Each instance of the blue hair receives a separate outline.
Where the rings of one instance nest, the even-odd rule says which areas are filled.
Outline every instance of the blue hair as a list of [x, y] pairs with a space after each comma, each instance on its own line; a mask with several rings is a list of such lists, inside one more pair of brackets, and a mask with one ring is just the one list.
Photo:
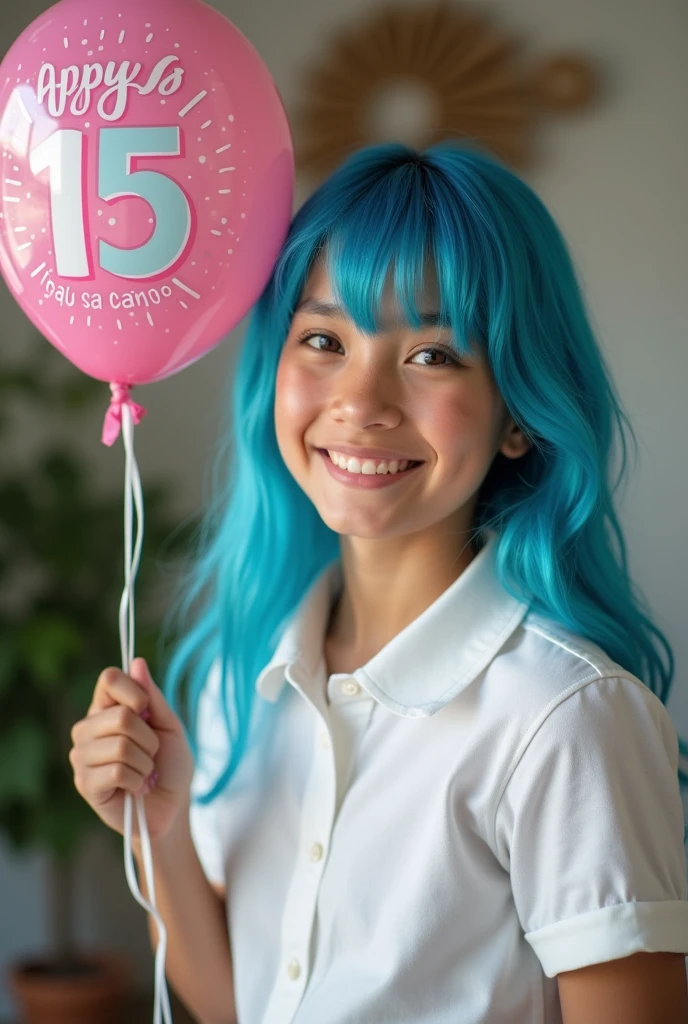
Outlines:
[[[415, 302], [428, 258], [435, 266], [440, 295], [440, 315], [450, 323], [457, 355], [467, 354], [475, 341], [481, 346], [510, 415], [532, 443], [528, 452], [516, 460], [497, 454], [478, 493], [473, 531], [479, 536], [489, 527], [497, 532], [496, 568], [503, 585], [515, 596], [575, 632], [591, 639], [667, 703], [674, 671], [674, 653], [630, 578], [626, 546], [612, 500], [627, 473], [629, 439], [637, 460], [637, 442], [591, 328], [571, 257], [555, 222], [535, 193], [500, 161], [468, 143], [445, 140], [420, 152], [398, 143], [368, 146], [355, 152], [307, 199], [295, 216], [266, 287], [252, 310], [235, 374], [230, 376], [223, 426], [214, 454], [212, 492], [162, 633], [176, 627], [177, 636], [166, 666], [162, 690], [181, 719], [181, 681], [188, 679], [189, 740], [197, 759], [196, 725], [199, 700], [213, 663], [219, 662], [221, 703], [229, 742], [226, 766], [209, 791], [195, 798], [205, 805], [227, 786], [261, 732], [251, 733], [257, 676], [271, 658], [286, 622], [315, 578], [339, 553], [339, 535], [330, 529], [288, 470], [278, 448], [273, 420], [277, 366], [295, 308], [315, 259], [325, 252], [332, 291], [361, 331], [374, 334], [388, 270], [393, 269], [396, 298], [413, 328], [421, 326]], [[612, 481], [611, 461], [616, 438], [622, 451], [618, 476]], [[679, 754], [688, 757], [688, 743], [679, 737]], [[688, 783], [688, 774], [678, 767], [679, 785]]]

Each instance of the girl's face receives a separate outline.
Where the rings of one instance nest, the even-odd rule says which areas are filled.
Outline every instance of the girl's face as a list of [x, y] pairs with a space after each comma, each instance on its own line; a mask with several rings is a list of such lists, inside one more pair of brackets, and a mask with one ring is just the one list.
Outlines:
[[[288, 470], [317, 509], [326, 525], [338, 533], [376, 540], [434, 529], [441, 523], [451, 532], [465, 532], [472, 528], [476, 494], [498, 450], [515, 459], [527, 451], [528, 441], [509, 417], [485, 359], [476, 347], [472, 359], [459, 362], [443, 344], [449, 345], [450, 331], [433, 325], [416, 331], [395, 321], [401, 314], [388, 286], [382, 301], [383, 332], [371, 337], [363, 334], [342, 315], [327, 315], [304, 308], [296, 310], [280, 356], [276, 380], [275, 425], [278, 446]], [[352, 487], [332, 475], [319, 449], [337, 449], [341, 444], [357, 447], [381, 448], [406, 454], [423, 464], [386, 486], [373, 488]], [[315, 262], [300, 300], [334, 304], [325, 267]], [[437, 281], [431, 273], [422, 313], [437, 313]]]

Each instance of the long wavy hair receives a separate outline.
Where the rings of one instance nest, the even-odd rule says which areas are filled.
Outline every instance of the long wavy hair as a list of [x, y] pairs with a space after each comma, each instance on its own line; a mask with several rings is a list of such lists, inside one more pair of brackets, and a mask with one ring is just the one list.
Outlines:
[[[314, 260], [325, 251], [332, 290], [361, 331], [374, 334], [387, 273], [393, 268], [395, 295], [411, 326], [421, 326], [414, 297], [422, 292], [423, 268], [431, 258], [437, 273], [442, 317], [450, 322], [457, 356], [470, 352], [471, 340], [481, 345], [507, 410], [532, 443], [528, 453], [512, 461], [498, 452], [478, 492], [474, 529], [478, 536], [487, 528], [497, 531], [496, 570], [505, 589], [534, 608], [595, 643], [667, 703], [674, 671], [673, 651], [630, 577], [625, 542], [613, 500], [627, 473], [629, 440], [637, 460], [637, 442], [591, 328], [571, 256], [553, 218], [531, 188], [501, 162], [471, 144], [445, 140], [420, 152], [398, 143], [368, 146], [353, 153], [308, 199], [295, 215], [266, 287], [251, 312], [236, 371], [230, 374], [212, 466], [212, 488], [190, 557], [163, 625], [163, 644], [169, 631], [176, 637], [168, 652], [161, 649], [165, 697], [183, 720], [182, 683], [186, 681], [190, 744], [198, 760], [197, 711], [212, 665], [219, 665], [219, 698], [228, 742], [224, 767], [209, 790], [193, 799], [205, 805], [229, 784], [247, 752], [260, 742], [261, 731], [252, 729], [256, 678], [273, 654], [284, 626], [315, 577], [340, 554], [339, 535], [328, 527], [286, 467], [277, 445], [273, 418], [277, 366], [294, 311]], [[621, 460], [614, 480], [611, 465], [617, 439]], [[688, 744], [679, 737], [679, 754], [688, 756]], [[688, 783], [688, 774], [678, 767], [679, 785]]]

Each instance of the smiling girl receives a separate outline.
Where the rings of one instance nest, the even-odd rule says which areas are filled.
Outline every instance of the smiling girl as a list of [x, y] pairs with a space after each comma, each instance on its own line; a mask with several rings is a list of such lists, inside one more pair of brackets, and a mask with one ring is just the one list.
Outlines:
[[[467, 145], [446, 141], [419, 153], [399, 144], [372, 146], [353, 154], [301, 207], [249, 324], [231, 389], [216, 470], [230, 470], [209, 508], [192, 571], [183, 581], [176, 611], [187, 623], [169, 658], [162, 697], [136, 660], [131, 675], [151, 695], [152, 726], [162, 744], [180, 735], [181, 683], [188, 676], [193, 781], [172, 827], [158, 828], [153, 844], [159, 909], [168, 927], [168, 973], [181, 996], [210, 1024], [651, 1024], [687, 1020], [688, 901], [678, 753], [688, 753], [665, 708], [673, 673], [673, 653], [632, 585], [613, 497], [626, 468], [626, 431], [633, 436], [591, 329], [568, 250], [550, 214], [526, 184], [498, 161]], [[164, 747], [155, 759], [162, 789], [146, 797], [149, 822], [173, 789]], [[624, 455], [619, 480], [610, 479], [616, 440]], [[151, 769], [142, 759], [132, 785]]]
[[276, 380], [275, 423], [277, 444], [291, 475], [310, 499], [325, 524], [339, 536], [345, 585], [324, 638], [328, 672], [351, 672], [369, 660], [440, 596], [462, 573], [476, 553], [473, 530], [478, 491], [498, 451], [511, 460], [525, 454], [530, 442], [511, 418], [493, 380], [485, 355], [477, 345], [459, 357], [447, 326], [440, 327], [440, 295], [436, 276], [429, 267], [419, 330], [409, 330], [399, 310], [393, 310], [392, 288], [385, 290], [381, 328], [375, 335], [362, 333], [333, 298], [324, 255], [319, 256], [310, 274], [280, 357]]

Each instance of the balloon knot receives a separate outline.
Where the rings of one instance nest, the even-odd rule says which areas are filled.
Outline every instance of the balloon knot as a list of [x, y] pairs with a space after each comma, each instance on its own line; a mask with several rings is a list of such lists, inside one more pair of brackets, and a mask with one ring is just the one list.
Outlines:
[[110, 446], [117, 440], [121, 429], [122, 415], [122, 407], [125, 403], [130, 407], [134, 424], [138, 425], [143, 417], [147, 414], [147, 410], [132, 400], [130, 395], [131, 385], [115, 382], [110, 383], [111, 397], [110, 404], [106, 412], [101, 440], [105, 445]]

